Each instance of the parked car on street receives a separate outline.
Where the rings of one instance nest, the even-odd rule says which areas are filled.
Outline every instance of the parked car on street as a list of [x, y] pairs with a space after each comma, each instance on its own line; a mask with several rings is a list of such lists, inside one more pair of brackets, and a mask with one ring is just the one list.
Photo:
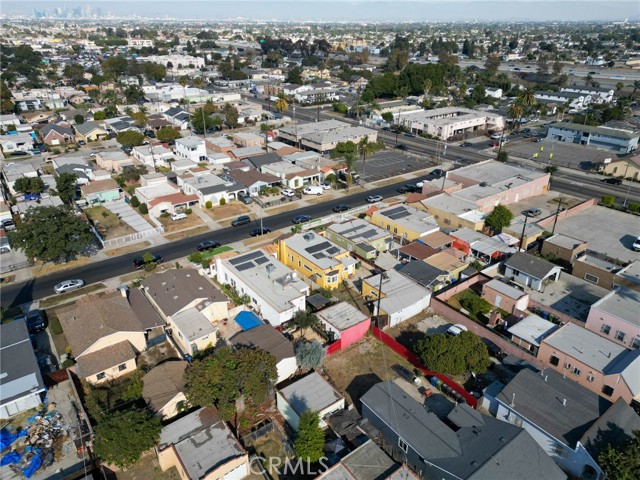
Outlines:
[[271, 233], [272, 230], [268, 227], [258, 227], [251, 230], [250, 235], [252, 237], [265, 235], [266, 234]]
[[408, 146], [405, 144], [400, 143], [394, 148], [401, 150], [406, 151], [408, 150]]
[[602, 182], [613, 185], [620, 185], [623, 183], [621, 178], [606, 178], [602, 180]]
[[333, 208], [333, 212], [338, 213], [339, 213], [350, 210], [351, 207], [345, 204], [338, 204]]
[[371, 195], [367, 197], [366, 200], [369, 203], [375, 203], [380, 201], [384, 199], [383, 198], [381, 195]]
[[460, 144], [460, 147], [471, 147], [472, 145], [472, 143], [470, 142], [462, 142], [464, 143]]
[[640, 251], [640, 235], [634, 242], [632, 246], [632, 249], [635, 251]]
[[233, 227], [245, 225], [250, 223], [251, 221], [250, 217], [246, 215], [243, 215], [238, 217], [230, 223]]
[[309, 215], [298, 215], [292, 219], [292, 222], [295, 224], [299, 224], [307, 222], [308, 222], [313, 218]]
[[2, 227], [5, 231], [9, 231], [15, 229], [16, 227], [16, 225], [14, 221], [10, 219], [6, 219], [4, 220], [3, 220], [1, 225]]
[[202, 242], [201, 242], [196, 246], [197, 250], [201, 252], [214, 249], [220, 247], [220, 242], [210, 240], [206, 240]]
[[419, 192], [421, 188], [414, 184], [406, 184], [396, 190], [401, 194], [408, 193], [412, 193]]
[[153, 263], [158, 264], [162, 263], [165, 259], [163, 257], [158, 255], [152, 254], [152, 259], [147, 260], [146, 262], [144, 257], [136, 257], [133, 261], [134, 267], [138, 269], [143, 268], [149, 264]]
[[434, 169], [428, 174], [431, 176], [435, 176], [433, 177], [439, 178], [445, 175], [446, 173], [447, 172], [442, 169]]
[[72, 279], [70, 280], [66, 280], [55, 285], [54, 289], [55, 293], [59, 294], [74, 290], [81, 288], [85, 285], [84, 281], [80, 279]]

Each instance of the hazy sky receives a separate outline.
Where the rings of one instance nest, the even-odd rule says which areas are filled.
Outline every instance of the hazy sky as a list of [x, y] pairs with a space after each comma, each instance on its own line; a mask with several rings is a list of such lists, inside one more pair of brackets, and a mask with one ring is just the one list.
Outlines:
[[51, 10], [57, 7], [73, 8], [87, 5], [101, 9], [103, 14], [109, 12], [117, 16], [130, 17], [134, 15], [153, 18], [170, 17], [183, 19], [224, 20], [239, 18], [266, 20], [400, 21], [573, 21], [596, 20], [640, 20], [640, 2], [636, 0], [535, 0], [417, 0], [413, 1], [397, 0], [363, 0], [349, 1], [297, 0], [293, 1], [217, 0], [162, 1], [152, 0], [117, 0], [103, 1], [95, 0], [75, 1], [53, 0], [26, 1], [2, 0], [0, 10], [5, 15], [33, 15], [33, 10]]

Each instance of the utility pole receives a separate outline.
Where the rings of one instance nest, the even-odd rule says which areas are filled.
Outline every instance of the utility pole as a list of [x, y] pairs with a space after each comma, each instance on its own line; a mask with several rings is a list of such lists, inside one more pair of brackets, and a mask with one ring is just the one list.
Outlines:
[[[628, 197], [630, 192], [631, 182], [628, 182], [628, 186], [627, 191], [626, 191], [624, 200], [623, 205], [625, 208], [627, 205]], [[624, 177], [626, 180], [628, 171], [630, 164], [631, 158], [629, 158], [627, 162], [627, 167], [626, 165]]]
[[558, 200], [558, 206], [556, 211], [553, 225], [551, 233], [552, 235], [554, 234], [558, 218], [560, 212], [561, 206], [564, 202], [564, 199], [560, 197]]
[[520, 238], [519, 247], [519, 251], [523, 250], [522, 249], [524, 238], [525, 231], [527, 223], [528, 218], [526, 215], [523, 227]]
[[382, 286], [383, 280], [388, 279], [388, 277], [385, 272], [381, 272], [378, 293], [377, 305], [376, 310], [376, 321], [378, 328], [381, 328], [380, 321], [380, 306], [382, 295]]

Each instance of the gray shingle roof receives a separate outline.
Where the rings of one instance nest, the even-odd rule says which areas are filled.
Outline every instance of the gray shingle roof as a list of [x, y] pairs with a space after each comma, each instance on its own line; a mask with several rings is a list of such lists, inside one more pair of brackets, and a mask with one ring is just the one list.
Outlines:
[[136, 358], [136, 354], [130, 342], [126, 340], [91, 353], [77, 358], [78, 371], [80, 378], [86, 378], [99, 373]]
[[295, 357], [293, 345], [287, 338], [270, 325], [261, 325], [239, 333], [229, 339], [230, 343], [236, 347], [241, 346], [257, 347], [269, 353], [275, 357], [278, 362], [285, 359]]
[[506, 259], [505, 265], [540, 280], [546, 278], [554, 269], [561, 268], [543, 259], [542, 259], [529, 254], [521, 252], [517, 252], [507, 260]]
[[157, 412], [163, 408], [170, 401], [184, 389], [184, 375], [187, 365], [187, 361], [168, 361], [155, 367], [142, 377], [143, 383], [143, 397], [153, 410]]

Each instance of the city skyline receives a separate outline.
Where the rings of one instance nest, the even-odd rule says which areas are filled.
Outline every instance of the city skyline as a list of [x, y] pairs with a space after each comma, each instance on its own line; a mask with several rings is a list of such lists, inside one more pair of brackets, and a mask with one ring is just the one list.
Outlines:
[[[139, 0], [135, 2], [113, 1], [72, 1], [62, 2], [41, 0], [28, 2], [4, 1], [2, 12], [4, 16], [21, 16], [34, 17], [36, 11], [53, 12], [57, 9], [71, 12], [86, 11], [87, 7], [99, 17], [109, 13], [115, 17], [136, 17], [154, 19], [172, 18], [179, 20], [230, 20], [239, 19], [267, 21], [397, 22], [440, 22], [539, 21], [543, 22], [562, 21], [587, 21], [640, 20], [640, 14], [635, 1], [567, 1], [553, 2], [553, 8], [541, 8], [541, 3], [551, 3], [551, 0], [529, 1], [506, 1], [454, 0], [446, 2], [430, 0], [393, 2], [382, 0], [337, 1], [323, 2], [312, 0], [292, 2], [287, 0], [267, 3], [252, 1], [224, 1], [206, 2], [194, 0], [183, 2], [178, 10], [173, 2], [154, 2], [151, 10], [149, 1]], [[83, 17], [74, 12], [73, 17]], [[397, 8], [401, 2], [405, 8]]]

